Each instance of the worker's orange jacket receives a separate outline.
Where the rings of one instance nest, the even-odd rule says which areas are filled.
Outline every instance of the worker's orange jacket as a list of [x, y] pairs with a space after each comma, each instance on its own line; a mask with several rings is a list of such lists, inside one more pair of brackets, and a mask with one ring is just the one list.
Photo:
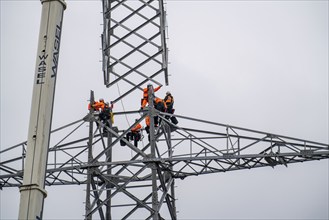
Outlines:
[[165, 112], [167, 108], [167, 106], [163, 99], [156, 97], [154, 101], [155, 105], [155, 108], [159, 110], [160, 111]]
[[[144, 88], [143, 91], [143, 98], [141, 103], [141, 107], [144, 108], [148, 102], [148, 88]], [[161, 87], [162, 86], [159, 86], [155, 88], [154, 91], [154, 92], [158, 91]]]
[[138, 124], [130, 130], [133, 132], [137, 132], [142, 128], [141, 124], [138, 123]]
[[155, 98], [154, 102], [155, 100], [155, 104], [157, 104], [161, 102], [163, 102], [166, 107], [166, 104], [163, 99], [156, 97]]
[[[148, 96], [148, 88], [144, 88], [143, 91], [143, 98], [145, 99], [146, 98], [147, 100]], [[161, 87], [162, 86], [157, 86], [159, 87], [154, 88], [154, 92], [157, 92]]]
[[96, 102], [91, 106], [97, 111], [101, 110], [99, 109], [103, 110], [105, 107], [105, 103], [103, 102]]

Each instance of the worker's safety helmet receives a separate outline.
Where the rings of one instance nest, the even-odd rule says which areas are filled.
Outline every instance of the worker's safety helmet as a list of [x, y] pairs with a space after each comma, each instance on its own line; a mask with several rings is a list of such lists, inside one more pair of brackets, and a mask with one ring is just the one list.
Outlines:
[[168, 92], [167, 90], [166, 95], [170, 95], [171, 94], [169, 90]]
[[109, 102], [104, 103], [107, 105], [105, 106], [109, 106]]

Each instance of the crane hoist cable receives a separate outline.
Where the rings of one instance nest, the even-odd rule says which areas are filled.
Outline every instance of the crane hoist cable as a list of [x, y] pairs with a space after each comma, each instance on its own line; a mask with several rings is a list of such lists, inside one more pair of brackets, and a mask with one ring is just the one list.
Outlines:
[[[121, 90], [120, 92], [119, 82], [117, 82], [116, 85], [117, 85], [117, 89], [119, 94], [120, 97], [121, 95]], [[126, 112], [125, 109], [124, 104], [121, 98], [120, 100], [122, 107], [123, 111]], [[127, 114], [124, 114], [127, 122], [129, 128], [131, 126], [127, 117]], [[131, 157], [133, 157], [133, 152], [131, 148]], [[117, 78], [116, 76], [115, 78]]]
[[[119, 94], [120, 97], [121, 95], [121, 90], [120, 92], [119, 82], [117, 82], [116, 85], [117, 85], [117, 89]], [[125, 109], [124, 104], [121, 98], [120, 100], [124, 113], [125, 111], [126, 113]], [[127, 117], [127, 114], [124, 114], [128, 125], [130, 127], [131, 126]], [[117, 78], [116, 75], [115, 78]]]

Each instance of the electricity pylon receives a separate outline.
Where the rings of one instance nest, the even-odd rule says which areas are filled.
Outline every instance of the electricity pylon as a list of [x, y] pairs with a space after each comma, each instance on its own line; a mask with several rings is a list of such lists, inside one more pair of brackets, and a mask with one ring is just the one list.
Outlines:
[[[90, 220], [94, 216], [101, 219], [161, 219], [165, 216], [177, 220], [175, 198], [175, 179], [182, 179], [192, 176], [263, 167], [282, 165], [287, 166], [292, 163], [311, 161], [329, 158], [329, 145], [290, 137], [242, 128], [180, 115], [174, 115], [157, 111], [151, 102], [154, 95], [153, 86], [147, 84], [159, 85], [168, 84], [167, 63], [167, 51], [165, 41], [165, 14], [162, 1], [103, 1], [104, 21], [104, 31], [102, 36], [104, 85], [110, 87], [119, 81], [126, 83], [128, 87], [122, 95], [113, 100], [116, 102], [136, 92], [140, 94], [143, 88], [148, 87], [149, 106], [144, 109], [137, 109], [133, 111], [113, 112], [115, 121], [124, 120], [124, 115], [131, 115], [139, 119], [128, 128], [119, 128], [112, 124], [100, 120], [98, 112], [91, 111], [80, 119], [52, 131], [48, 155], [45, 184], [49, 186], [86, 184], [86, 205], [85, 218]], [[26, 141], [0, 152], [5, 159], [0, 164], [0, 183], [2, 187], [17, 187], [22, 185], [26, 148]], [[151, 118], [149, 135], [144, 132], [144, 139], [148, 143], [144, 146], [135, 146], [125, 139], [127, 133], [138, 123], [147, 117]], [[161, 118], [161, 124], [156, 128], [153, 120], [154, 116]], [[177, 117], [179, 124], [173, 124], [170, 117]], [[94, 95], [91, 91], [90, 102], [94, 101]]]

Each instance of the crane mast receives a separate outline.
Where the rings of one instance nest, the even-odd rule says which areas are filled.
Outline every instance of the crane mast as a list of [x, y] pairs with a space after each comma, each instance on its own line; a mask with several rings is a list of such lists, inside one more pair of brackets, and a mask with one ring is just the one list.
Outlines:
[[60, 42], [62, 29], [63, 13], [66, 7], [66, 3], [62, 0], [41, 0], [42, 6], [42, 12], [39, 37], [36, 64], [32, 100], [29, 126], [27, 146], [27, 152], [23, 179], [23, 183], [20, 188], [20, 194], [19, 219], [41, 219], [43, 207], [44, 199], [47, 195], [44, 186], [46, 170], [49, 144], [55, 88], [59, 57]]

